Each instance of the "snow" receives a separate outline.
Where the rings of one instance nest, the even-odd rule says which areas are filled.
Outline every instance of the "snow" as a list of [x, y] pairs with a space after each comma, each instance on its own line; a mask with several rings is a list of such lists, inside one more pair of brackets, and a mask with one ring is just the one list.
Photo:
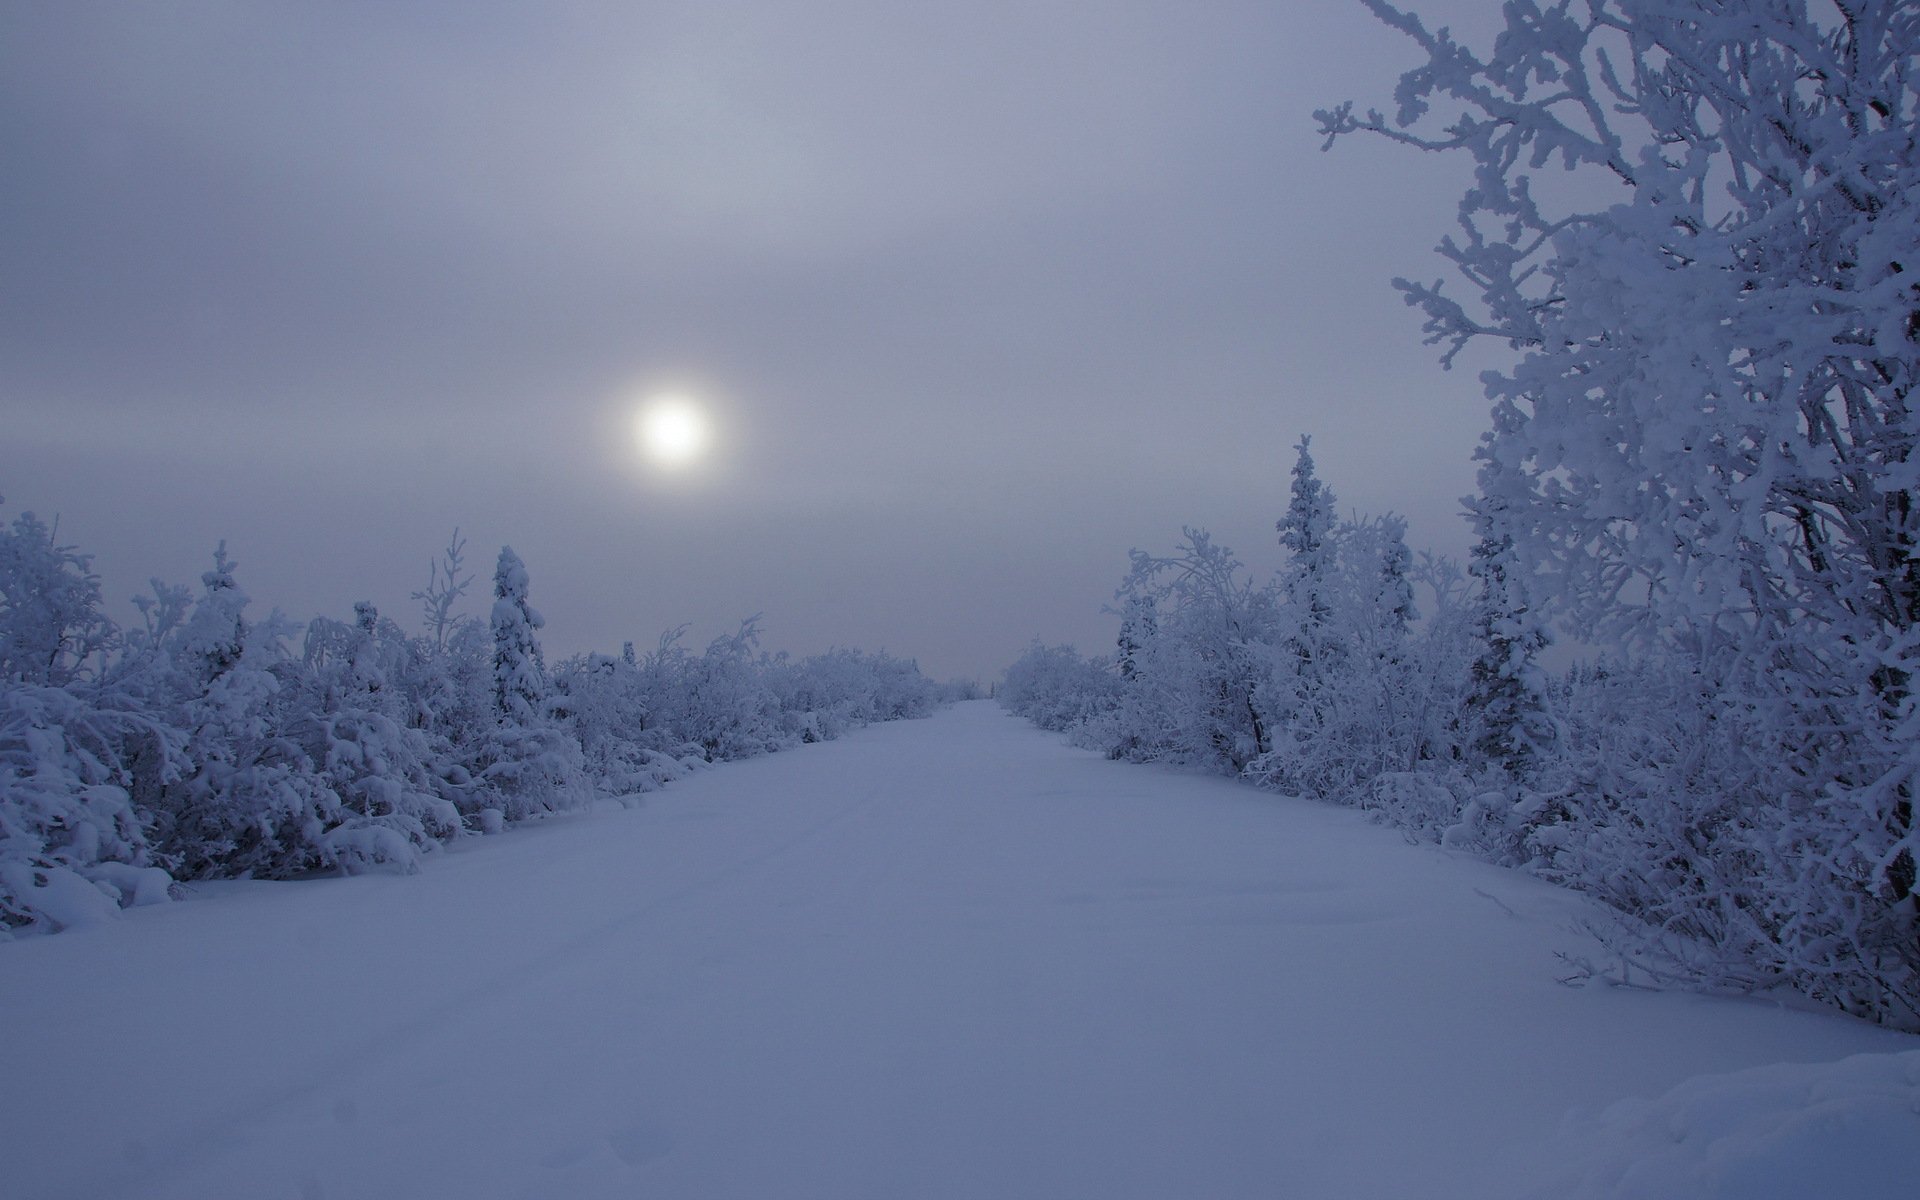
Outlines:
[[1920, 1051], [1852, 1056], [1832, 1064], [1782, 1064], [1687, 1080], [1656, 1100], [1627, 1099], [1610, 1106], [1596, 1118], [1571, 1117], [1549, 1150], [1561, 1164], [1533, 1194], [1572, 1200], [1588, 1197], [1685, 1198], [1692, 1200], [1793, 1200], [1799, 1197], [1888, 1195], [1908, 1190], [1920, 1175]]
[[1370, 824], [1360, 814], [1073, 749], [983, 702], [678, 780], [639, 806], [565, 815], [432, 856], [419, 874], [197, 885], [188, 902], [134, 909], [107, 923], [0, 946], [0, 1152], [9, 1196], [39, 1198], [406, 1197], [1298, 1197], [1647, 1195], [1848, 1194], [1854, 1180], [1913, 1179], [1920, 1039], [1768, 1001], [1561, 984], [1558, 953], [1597, 954], [1579, 923], [1595, 912], [1584, 898]]

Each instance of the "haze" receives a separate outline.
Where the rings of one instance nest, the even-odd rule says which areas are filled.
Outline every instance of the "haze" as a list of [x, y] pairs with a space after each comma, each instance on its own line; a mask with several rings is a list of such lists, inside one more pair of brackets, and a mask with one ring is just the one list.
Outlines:
[[[1406, 513], [1414, 545], [1461, 551], [1460, 507], [1486, 410], [1471, 365], [1443, 375], [1388, 278], [1443, 273], [1429, 249], [1451, 225], [1456, 165], [1357, 143], [1321, 155], [1310, 110], [1344, 98], [1383, 104], [1413, 49], [1354, 5], [1180, 4], [137, 4], [0, 7], [0, 493], [91, 552], [117, 606], [152, 577], [190, 582], [225, 537], [258, 612], [344, 616], [363, 598], [409, 624], [428, 561], [459, 525], [482, 577], [503, 542], [528, 562], [550, 654], [617, 647], [689, 621], [696, 641], [762, 612], [767, 647], [809, 653], [839, 644], [913, 655], [934, 675], [992, 677], [1034, 637], [1096, 649], [1113, 635], [1101, 613], [1133, 547], [1168, 547], [1184, 524], [1205, 525], [1257, 567], [1271, 564], [1293, 441], [1304, 431], [1344, 509]], [[665, 470], [635, 450], [638, 405], [666, 389], [697, 398], [713, 418], [712, 445], [691, 469]]]

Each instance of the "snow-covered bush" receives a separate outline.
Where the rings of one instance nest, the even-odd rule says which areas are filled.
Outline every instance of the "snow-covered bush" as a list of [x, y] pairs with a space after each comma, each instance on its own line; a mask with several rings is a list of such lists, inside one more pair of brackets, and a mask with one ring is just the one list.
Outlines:
[[[163, 644], [165, 668], [149, 698], [186, 737], [181, 771], [162, 787], [156, 801], [156, 833], [165, 852], [184, 876], [252, 875], [277, 879], [365, 860], [362, 847], [350, 847], [344, 863], [327, 836], [347, 819], [340, 800], [298, 738], [298, 712], [282, 689], [298, 669], [285, 650], [286, 629], [276, 617], [257, 625], [244, 617], [248, 599], [235, 582], [234, 565], [221, 544], [213, 568], [202, 576], [204, 592]], [[411, 852], [403, 844], [371, 847], [377, 858], [411, 862]]]
[[1067, 730], [1111, 710], [1119, 691], [1119, 677], [1111, 665], [1103, 660], [1084, 658], [1070, 646], [1047, 646], [1036, 643], [1007, 670], [996, 694], [1002, 705], [1044, 729]]
[[1118, 596], [1135, 619], [1127, 629], [1121, 657], [1128, 668], [1118, 679], [1110, 719], [1089, 728], [1083, 740], [1106, 743], [1102, 748], [1116, 757], [1181, 762], [1234, 774], [1271, 747], [1268, 716], [1256, 699], [1271, 677], [1280, 636], [1282, 602], [1274, 587], [1253, 584], [1229, 549], [1215, 543], [1205, 531], [1188, 528], [1172, 556], [1155, 556], [1136, 550]]
[[584, 769], [601, 795], [624, 799], [655, 789], [689, 772], [690, 766], [673, 752], [682, 740], [658, 725], [646, 686], [647, 682], [629, 644], [621, 657], [592, 654], [567, 659], [555, 668], [556, 710], [582, 749]]
[[694, 656], [670, 632], [648, 658], [583, 655], [546, 670], [524, 562], [503, 547], [488, 621], [456, 611], [470, 585], [457, 532], [419, 593], [425, 635], [412, 638], [366, 603], [346, 622], [317, 617], [300, 637], [278, 614], [252, 621], [223, 543], [199, 593], [159, 583], [136, 601], [142, 624], [123, 632], [104, 616], [88, 557], [56, 542], [52, 528], [27, 513], [0, 531], [0, 937], [55, 930], [168, 897], [174, 877], [291, 877], [318, 870], [413, 869], [422, 853], [457, 837], [589, 803], [595, 794], [627, 798], [700, 766], [837, 735], [865, 723], [926, 714], [943, 696], [910, 660], [843, 650], [796, 662], [759, 655], [753, 620]]
[[51, 528], [27, 512], [0, 530], [0, 938], [19, 930], [50, 930], [102, 918], [121, 906], [167, 899], [170, 879], [148, 838], [150, 820], [135, 797], [150, 798], [176, 768], [182, 741], [176, 731], [149, 717], [99, 677], [104, 657], [120, 640], [100, 608], [100, 588], [87, 556], [56, 542]]
[[137, 712], [99, 707], [63, 689], [38, 685], [0, 688], [0, 937], [16, 929], [56, 929], [100, 919], [119, 907], [166, 900], [171, 879], [147, 837], [147, 819], [133, 801], [135, 791], [150, 792], [169, 776], [181, 747], [177, 733]]
[[854, 650], [835, 650], [796, 661], [780, 655], [763, 664], [764, 675], [780, 712], [784, 733], [803, 742], [828, 740], [875, 721], [915, 718], [929, 714], [939, 703], [937, 686], [921, 674], [916, 663], [881, 653], [867, 653]]
[[369, 861], [412, 862], [412, 854], [380, 853], [369, 859], [369, 851], [393, 849], [396, 837], [415, 851], [428, 851], [462, 833], [462, 817], [455, 800], [465, 793], [451, 784], [444, 766], [448, 748], [417, 721], [421, 712], [394, 683], [405, 676], [416, 647], [392, 622], [380, 618], [371, 604], [358, 604], [353, 625], [318, 617], [308, 626], [299, 673], [290, 698], [291, 726], [311, 762], [342, 803], [343, 826], [328, 833], [328, 842], [342, 867]]
[[[1492, 336], [1520, 353], [1511, 367], [1485, 376], [1495, 414], [1481, 449], [1480, 533], [1500, 572], [1488, 575], [1490, 652], [1482, 661], [1484, 728], [1512, 771], [1527, 775], [1544, 739], [1526, 663], [1546, 614], [1629, 648], [1619, 678], [1633, 698], [1600, 714], [1565, 762], [1603, 776], [1567, 798], [1566, 830], [1609, 831], [1604, 854], [1583, 834], [1578, 881], [1649, 917], [1644, 952], [1668, 957], [1673, 973], [1716, 984], [1787, 981], [1854, 1012], [1920, 1026], [1920, 943], [1913, 792], [1920, 751], [1913, 679], [1920, 662], [1920, 506], [1915, 506], [1913, 385], [1920, 376], [1920, 288], [1912, 270], [1920, 223], [1920, 11], [1901, 0], [1730, 5], [1698, 0], [1596, 0], [1510, 3], [1491, 52], [1476, 52], [1384, 0], [1363, 2], [1419, 46], [1427, 62], [1403, 77], [1393, 118], [1344, 105], [1318, 114], [1330, 141], [1357, 131], [1472, 159], [1477, 169], [1443, 252], [1472, 290], [1464, 301], [1431, 284], [1399, 283], [1450, 358], [1475, 337]], [[1536, 186], [1547, 167], [1572, 175], [1571, 185]], [[1681, 930], [1707, 949], [1667, 954]]]

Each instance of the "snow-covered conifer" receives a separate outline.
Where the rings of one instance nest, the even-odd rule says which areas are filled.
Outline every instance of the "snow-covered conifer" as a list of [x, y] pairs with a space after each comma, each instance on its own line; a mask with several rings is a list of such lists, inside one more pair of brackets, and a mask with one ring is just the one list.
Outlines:
[[545, 622], [529, 602], [529, 575], [523, 563], [510, 547], [502, 547], [497, 566], [491, 619], [494, 719], [477, 746], [476, 776], [498, 797], [498, 818], [481, 813], [482, 826], [496, 826], [497, 819], [516, 820], [547, 812], [580, 806], [592, 798], [578, 742], [556, 721], [550, 709], [544, 660], [535, 633]]
[[1154, 641], [1158, 632], [1156, 605], [1152, 594], [1128, 596], [1122, 617], [1117, 643], [1118, 651], [1117, 666], [1122, 679], [1132, 680], [1138, 672], [1141, 658]]
[[490, 622], [494, 648], [494, 692], [497, 712], [503, 722], [531, 725], [543, 721], [547, 686], [543, 657], [535, 635], [545, 621], [528, 603], [529, 575], [523, 563], [510, 547], [503, 547], [498, 560]]
[[[1288, 510], [1276, 525], [1281, 544], [1290, 554], [1282, 579], [1287, 598], [1298, 610], [1304, 638], [1311, 639], [1313, 630], [1325, 622], [1330, 610], [1323, 592], [1331, 569], [1329, 540], [1335, 521], [1336, 496], [1318, 479], [1310, 452], [1310, 437], [1303, 435], [1296, 445], [1296, 461], [1293, 469]], [[1311, 653], [1303, 641], [1302, 653]]]
[[1509, 527], [1514, 501], [1506, 493], [1504, 474], [1497, 462], [1489, 460], [1480, 469], [1481, 494], [1467, 499], [1468, 510], [1479, 536], [1471, 552], [1468, 571], [1479, 583], [1478, 652], [1472, 666], [1473, 690], [1462, 721], [1472, 727], [1472, 750], [1519, 781], [1528, 780], [1552, 737], [1536, 657], [1549, 643], [1549, 633], [1525, 594], [1526, 567], [1516, 559], [1514, 539]]

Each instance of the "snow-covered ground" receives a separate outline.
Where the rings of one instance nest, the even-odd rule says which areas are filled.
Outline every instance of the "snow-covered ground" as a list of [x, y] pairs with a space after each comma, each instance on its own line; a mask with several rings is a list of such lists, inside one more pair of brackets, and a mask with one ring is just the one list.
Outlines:
[[1558, 950], [1589, 954], [1581, 898], [1369, 825], [1360, 815], [1075, 751], [984, 702], [677, 782], [639, 808], [563, 818], [434, 857], [421, 875], [201, 886], [195, 901], [133, 911], [109, 925], [0, 946], [0, 1188], [10, 1198], [393, 1197], [1098, 1198], [1891, 1195], [1920, 1177], [1920, 1040], [1769, 1002], [1559, 983]]

